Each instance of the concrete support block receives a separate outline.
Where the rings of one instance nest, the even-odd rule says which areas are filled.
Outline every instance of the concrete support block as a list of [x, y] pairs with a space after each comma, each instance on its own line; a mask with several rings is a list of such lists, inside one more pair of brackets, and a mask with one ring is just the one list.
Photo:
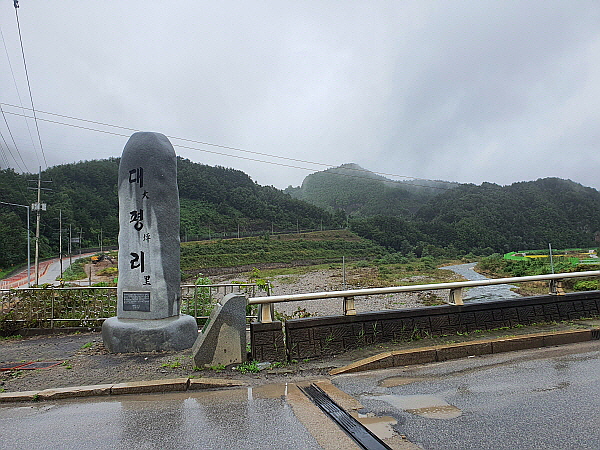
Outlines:
[[382, 369], [394, 367], [394, 357], [392, 352], [386, 352], [369, 357], [340, 368], [333, 369], [328, 373], [331, 375], [336, 375], [344, 373], [353, 373], [362, 371]]
[[355, 308], [355, 304], [354, 297], [350, 296], [346, 297], [344, 297], [344, 315], [349, 316], [356, 315], [357, 313]]
[[476, 341], [478, 342], [471, 342], [446, 345], [437, 347], [437, 361], [443, 361], [464, 358], [470, 356], [478, 356], [492, 353], [492, 343], [490, 342]]
[[58, 388], [53, 388], [44, 390], [39, 392], [39, 399], [46, 400], [53, 400], [69, 398], [74, 398], [94, 396], [99, 396], [110, 395], [111, 393], [112, 384], [105, 384], [101, 385], [81, 386]]
[[592, 330], [588, 329], [589, 330], [576, 330], [560, 332], [555, 332], [554, 334], [544, 335], [544, 346], [551, 346], [574, 343], [587, 341], [592, 340]]
[[40, 391], [21, 391], [19, 392], [8, 392], [0, 393], [0, 403], [9, 402], [27, 402], [36, 400], [38, 398]]
[[196, 321], [193, 317], [186, 315], [180, 315], [163, 319], [150, 320], [138, 319], [121, 319], [117, 317], [111, 317], [103, 323], [102, 330], [103, 342], [110, 352], [117, 353], [163, 351], [178, 351], [192, 347], [198, 335], [198, 329]]
[[197, 367], [208, 367], [220, 365], [227, 365], [244, 362], [246, 358], [246, 308], [247, 302], [246, 297], [238, 293], [233, 293], [226, 296], [221, 304], [217, 304], [211, 314], [207, 324], [198, 337], [192, 349], [192, 354]]
[[190, 378], [188, 390], [216, 389], [230, 387], [241, 387], [248, 385], [244, 381], [238, 380], [227, 379], [207, 378]]
[[463, 298], [463, 289], [461, 288], [457, 288], [455, 289], [451, 289], [449, 295], [449, 302], [450, 304], [459, 305], [464, 305]]
[[544, 346], [544, 340], [542, 335], [536, 335], [522, 336], [497, 340], [492, 342], [493, 353], [498, 353], [535, 348], [540, 348]]
[[155, 393], [179, 391], [187, 391], [189, 380], [188, 378], [178, 378], [176, 379], [171, 379], [136, 382], [130, 382], [114, 384], [111, 389], [111, 394], [114, 395], [130, 394], [149, 393]]
[[394, 361], [393, 363], [393, 367], [398, 367], [407, 365], [424, 364], [436, 361], [437, 355], [436, 347], [424, 347], [424, 348], [408, 350], [396, 351], [392, 352]]

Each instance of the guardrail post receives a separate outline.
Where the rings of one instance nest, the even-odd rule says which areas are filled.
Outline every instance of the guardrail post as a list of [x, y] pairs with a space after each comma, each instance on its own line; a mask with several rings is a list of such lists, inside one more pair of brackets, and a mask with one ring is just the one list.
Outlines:
[[344, 297], [344, 315], [356, 315], [357, 313], [355, 307], [354, 297], [350, 296], [352, 297]]
[[456, 288], [454, 289], [450, 289], [449, 298], [449, 303], [456, 305], [464, 305], [463, 298], [463, 289], [461, 288]]
[[258, 317], [260, 322], [263, 323], [269, 323], [273, 322], [274, 310], [274, 306], [271, 302], [267, 304], [259, 304], [258, 307]]
[[562, 280], [556, 279], [552, 279], [554, 280], [550, 280], [549, 285], [550, 295], [563, 295], [565, 294], [564, 290], [562, 286]]

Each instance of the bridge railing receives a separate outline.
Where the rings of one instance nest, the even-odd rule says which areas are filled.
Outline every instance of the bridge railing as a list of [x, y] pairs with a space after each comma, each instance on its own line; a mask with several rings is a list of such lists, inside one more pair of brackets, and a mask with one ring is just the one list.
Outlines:
[[448, 304], [463, 305], [463, 289], [472, 287], [519, 283], [537, 281], [549, 281], [550, 294], [558, 295], [562, 293], [561, 281], [565, 279], [584, 277], [600, 277], [600, 271], [587, 271], [581, 272], [564, 273], [530, 276], [479, 280], [433, 284], [384, 287], [310, 293], [254, 297], [249, 298], [248, 303], [252, 305], [262, 305], [261, 312], [258, 318], [260, 322], [268, 323], [273, 321], [273, 303], [312, 300], [335, 299], [343, 299], [343, 315], [356, 315], [354, 297], [374, 295], [437, 290], [449, 290], [450, 292]]
[[[106, 319], [117, 315], [117, 287], [56, 287], [50, 286], [41, 288], [0, 289], [0, 331], [5, 327], [3, 322], [15, 327], [49, 327], [82, 326], [97, 327]], [[253, 283], [233, 283], [229, 284], [199, 285], [181, 285], [181, 312], [192, 316], [199, 320], [207, 319], [214, 305], [231, 292], [241, 292], [248, 296], [255, 296], [261, 287]]]

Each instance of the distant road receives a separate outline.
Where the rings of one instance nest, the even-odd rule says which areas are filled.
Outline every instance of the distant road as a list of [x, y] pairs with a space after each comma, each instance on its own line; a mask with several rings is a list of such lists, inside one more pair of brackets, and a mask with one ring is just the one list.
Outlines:
[[[39, 284], [52, 284], [57, 285], [60, 283], [56, 280], [61, 276], [61, 267], [59, 258], [53, 258], [55, 259], [46, 260], [39, 263]], [[27, 277], [27, 267], [24, 270], [6, 279], [0, 281], [0, 289], [10, 289], [27, 286], [28, 282]], [[80, 254], [70, 257], [74, 261], [81, 258], [88, 257], [95, 254], [96, 252]], [[62, 263], [63, 272], [70, 266], [71, 262], [69, 257], [64, 257]], [[35, 284], [35, 266], [31, 265], [30, 273], [31, 279], [31, 285]]]

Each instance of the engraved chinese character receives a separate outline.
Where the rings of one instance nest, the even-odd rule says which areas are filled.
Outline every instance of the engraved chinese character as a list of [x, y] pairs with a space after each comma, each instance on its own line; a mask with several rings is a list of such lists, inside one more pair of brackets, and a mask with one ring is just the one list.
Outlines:
[[144, 234], [143, 235], [143, 241], [149, 241], [151, 239], [150, 234], [151, 233], [146, 233]]
[[131, 253], [129, 254], [133, 257], [130, 261], [130, 266], [132, 270], [138, 268], [140, 268], [141, 272], [145, 272], [144, 259], [144, 253], [142, 250], [139, 254], [137, 253]]
[[129, 182], [132, 183], [139, 183], [139, 188], [143, 187], [143, 168], [141, 167], [139, 168], [130, 170], [129, 173]]
[[144, 191], [142, 195], [142, 199], [149, 199], [148, 192], [149, 191], [144, 190]]
[[130, 223], [134, 223], [134, 228], [138, 231], [140, 231], [143, 227], [143, 209], [138, 210], [140, 211], [134, 210], [135, 211], [130, 211]]
[[151, 285], [150, 281], [150, 277], [149, 275], [145, 275], [144, 277], [144, 281], [143, 285]]

